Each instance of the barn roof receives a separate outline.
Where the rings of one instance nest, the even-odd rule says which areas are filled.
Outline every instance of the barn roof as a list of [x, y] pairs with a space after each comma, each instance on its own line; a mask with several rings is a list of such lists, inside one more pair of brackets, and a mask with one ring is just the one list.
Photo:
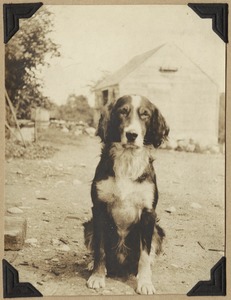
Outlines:
[[146, 60], [154, 54], [162, 47], [165, 45], [163, 43], [163, 45], [148, 51], [142, 54], [138, 55], [134, 57], [126, 64], [118, 70], [112, 74], [108, 76], [102, 81], [97, 84], [94, 89], [95, 90], [110, 86], [117, 84], [125, 77], [139, 66]]
[[[163, 47], [169, 45], [168, 43], [159, 46], [142, 54], [136, 56], [131, 59], [128, 63], [123, 66], [118, 70], [112, 74], [109, 75], [103, 80], [96, 85], [94, 89], [95, 90], [101, 89], [110, 86], [118, 84], [124, 78], [138, 67], [159, 50]], [[191, 63], [205, 75], [213, 84], [217, 85], [217, 83], [199, 66], [190, 58], [177, 46], [174, 43], [174, 45], [187, 59], [191, 61]]]

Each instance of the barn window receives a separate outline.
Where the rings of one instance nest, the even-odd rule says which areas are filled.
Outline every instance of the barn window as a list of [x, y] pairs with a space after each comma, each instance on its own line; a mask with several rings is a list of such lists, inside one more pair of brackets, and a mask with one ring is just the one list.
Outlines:
[[103, 105], [106, 105], [108, 101], [108, 94], [109, 96], [108, 90], [104, 90], [103, 92], [102, 90], [103, 101]]
[[167, 67], [160, 67], [159, 70], [160, 72], [165, 73], [173, 73], [178, 71], [178, 68], [175, 68], [171, 67], [173, 68]]

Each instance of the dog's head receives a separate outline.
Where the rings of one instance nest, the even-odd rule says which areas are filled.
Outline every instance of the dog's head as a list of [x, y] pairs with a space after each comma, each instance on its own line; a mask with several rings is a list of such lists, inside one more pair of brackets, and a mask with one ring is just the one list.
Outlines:
[[114, 104], [110, 104], [105, 108], [100, 117], [97, 134], [105, 144], [117, 142], [122, 144], [123, 148], [139, 148], [145, 145], [152, 145], [156, 148], [168, 137], [169, 129], [164, 118], [156, 106], [151, 103], [148, 99], [142, 96], [132, 95], [127, 95], [119, 98]]

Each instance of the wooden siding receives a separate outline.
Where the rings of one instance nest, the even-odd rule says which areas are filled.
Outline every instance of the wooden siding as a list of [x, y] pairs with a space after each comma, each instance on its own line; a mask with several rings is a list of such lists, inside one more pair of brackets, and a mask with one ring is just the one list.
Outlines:
[[[134, 93], [143, 95], [149, 98], [152, 102], [158, 106], [168, 122], [171, 129], [171, 136], [175, 139], [180, 139], [191, 138], [200, 141], [205, 140], [209, 143], [218, 143], [219, 105], [218, 89], [215, 83], [192, 62], [188, 59], [176, 48], [167, 47], [167, 49], [163, 49], [147, 60], [139, 67], [120, 82], [120, 95]], [[163, 69], [170, 72], [162, 72]]]
[[[144, 61], [120, 80], [117, 85], [108, 87], [109, 91], [116, 90], [116, 98], [125, 94], [137, 94], [144, 95], [160, 108], [170, 127], [170, 136], [175, 139], [184, 139], [191, 138], [199, 142], [214, 143], [218, 143], [219, 109], [219, 102], [218, 87], [215, 82], [192, 61], [175, 45], [165, 45]], [[102, 105], [102, 90], [96, 90], [96, 108], [99, 110]], [[111, 97], [108, 101], [115, 101]]]

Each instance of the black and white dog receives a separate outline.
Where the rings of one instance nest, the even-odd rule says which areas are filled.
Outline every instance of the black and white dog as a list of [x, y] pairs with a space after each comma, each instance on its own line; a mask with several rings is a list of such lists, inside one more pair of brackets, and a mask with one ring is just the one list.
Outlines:
[[158, 224], [155, 210], [158, 199], [158, 192], [153, 164], [152, 149], [158, 147], [168, 137], [169, 129], [164, 118], [158, 109], [145, 97], [134, 95], [128, 95], [120, 98], [113, 104], [109, 105], [101, 116], [97, 133], [100, 137], [103, 143], [101, 158], [96, 170], [92, 185], [91, 193], [93, 205], [93, 216], [92, 220], [84, 224], [85, 230], [85, 243], [92, 249], [94, 256], [94, 265], [92, 274], [87, 282], [88, 287], [96, 289], [105, 286], [105, 276], [124, 276], [130, 274], [137, 275], [137, 294], [154, 294], [155, 290], [152, 283], [151, 261], [150, 257], [151, 247], [153, 243], [156, 255], [160, 252], [162, 241], [165, 236], [164, 232]]

